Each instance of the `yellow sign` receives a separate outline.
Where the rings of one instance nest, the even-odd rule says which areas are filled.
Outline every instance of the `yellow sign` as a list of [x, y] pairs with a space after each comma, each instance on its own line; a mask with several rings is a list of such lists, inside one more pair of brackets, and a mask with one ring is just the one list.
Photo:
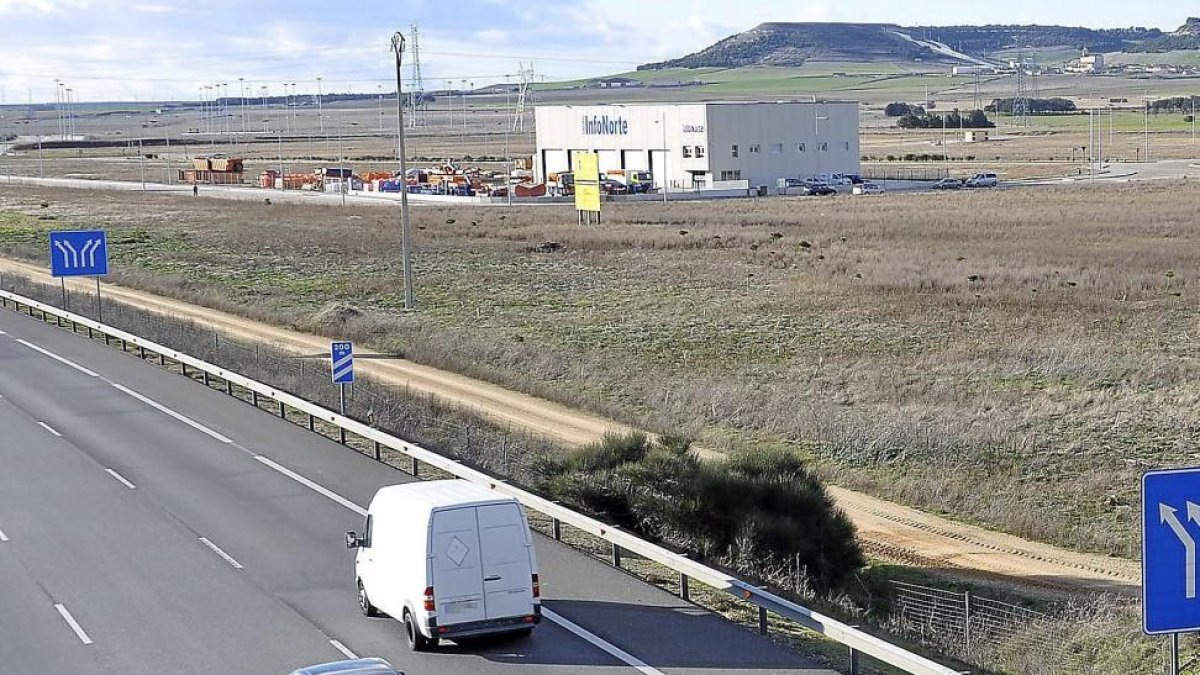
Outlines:
[[575, 187], [575, 203], [577, 210], [597, 212], [601, 210], [601, 195], [599, 177], [599, 167], [598, 154], [593, 152], [573, 153], [573, 168]]

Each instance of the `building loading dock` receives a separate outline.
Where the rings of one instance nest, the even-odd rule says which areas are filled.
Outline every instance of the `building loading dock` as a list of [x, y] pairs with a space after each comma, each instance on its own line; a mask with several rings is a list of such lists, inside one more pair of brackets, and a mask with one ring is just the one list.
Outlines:
[[779, 178], [816, 176], [822, 174], [859, 172], [860, 159], [858, 102], [842, 101], [783, 101], [775, 102], [719, 102], [683, 104], [576, 106], [539, 106], [536, 110], [536, 139], [535, 172], [541, 182], [556, 172], [569, 171], [575, 152], [597, 152], [602, 176], [608, 170], [631, 169], [650, 171], [659, 187], [664, 175], [670, 190], [718, 189], [724, 183], [747, 181], [751, 185], [774, 185]]

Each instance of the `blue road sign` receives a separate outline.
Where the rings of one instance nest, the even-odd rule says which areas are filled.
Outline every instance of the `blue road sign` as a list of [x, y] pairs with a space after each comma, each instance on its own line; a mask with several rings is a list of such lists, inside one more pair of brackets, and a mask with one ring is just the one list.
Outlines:
[[1143, 626], [1146, 634], [1158, 634], [1200, 631], [1200, 600], [1197, 593], [1197, 541], [1200, 537], [1200, 468], [1148, 472], [1143, 477], [1143, 550], [1142, 555], [1143, 577]]
[[333, 384], [345, 384], [354, 382], [353, 357], [353, 350], [352, 343], [348, 341], [331, 343], [331, 359]]
[[108, 252], [105, 231], [56, 231], [49, 234], [51, 272], [53, 277], [82, 276], [103, 276], [108, 274]]

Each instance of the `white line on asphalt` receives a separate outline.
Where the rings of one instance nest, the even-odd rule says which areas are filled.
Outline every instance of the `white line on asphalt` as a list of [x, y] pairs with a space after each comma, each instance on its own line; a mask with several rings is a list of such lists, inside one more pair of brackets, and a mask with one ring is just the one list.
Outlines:
[[8, 335], [5, 331], [1, 330], [0, 331], [0, 335]]
[[5, 542], [9, 541], [9, 540], [5, 533], [1, 530], [0, 531], [0, 542]]
[[70, 613], [63, 604], [55, 604], [54, 607], [85, 646], [94, 643]]
[[106, 468], [104, 471], [130, 489], [136, 489], [136, 486], [131, 482], [122, 476], [114, 470], [110, 468]]
[[254, 459], [292, 479], [364, 517], [367, 515], [367, 510], [345, 498], [331, 491], [261, 455], [256, 455]]
[[57, 437], [61, 437], [63, 435], [45, 422], [39, 421], [36, 423], [50, 433]]
[[71, 361], [51, 352], [29, 342], [23, 339], [17, 339], [16, 341], [21, 344], [51, 358], [71, 367], [91, 377], [100, 377], [97, 373]]
[[543, 607], [542, 612], [543, 616], [554, 623], [558, 624], [572, 633], [590, 643], [637, 670], [645, 675], [664, 675], [661, 671], [649, 665], [574, 623], [566, 619], [552, 611]]
[[339, 651], [348, 658], [356, 661], [359, 657], [339, 641], [335, 639], [330, 639], [330, 643]]
[[243, 566], [220, 548], [205, 537], [200, 537], [199, 540], [214, 552], [236, 569], [241, 570]]
[[142, 395], [137, 392], [122, 385], [114, 382], [112, 386], [122, 392], [198, 430], [223, 443], [228, 444], [232, 443], [232, 440], [213, 430], [149, 398]]

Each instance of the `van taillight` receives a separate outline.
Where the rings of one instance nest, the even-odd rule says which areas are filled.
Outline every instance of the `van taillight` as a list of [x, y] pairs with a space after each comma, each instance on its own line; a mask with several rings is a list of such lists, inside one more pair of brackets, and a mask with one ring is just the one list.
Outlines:
[[434, 594], [434, 587], [426, 587], [424, 594], [424, 611], [434, 612], [436, 609]]
[[532, 575], [532, 594], [533, 598], [540, 598], [540, 586], [539, 577], [536, 573]]

